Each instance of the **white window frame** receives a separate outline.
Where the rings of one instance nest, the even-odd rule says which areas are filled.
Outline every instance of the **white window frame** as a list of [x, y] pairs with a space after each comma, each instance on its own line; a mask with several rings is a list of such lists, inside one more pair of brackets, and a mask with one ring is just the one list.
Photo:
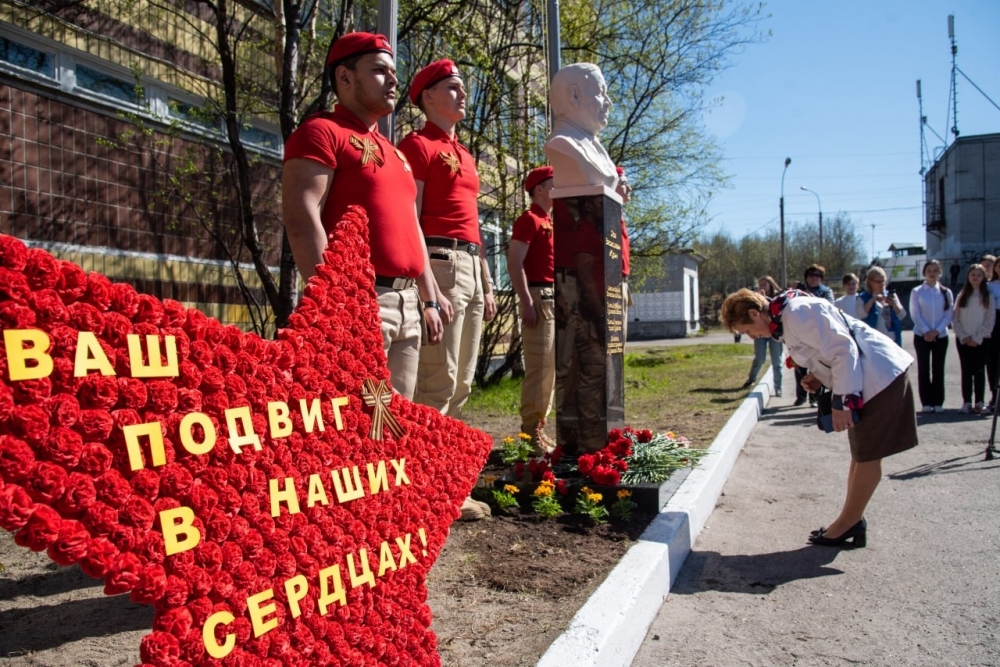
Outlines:
[[[138, 104], [76, 86], [76, 66], [81, 65], [114, 78], [130, 82], [134, 81], [134, 73], [129, 69], [76, 50], [7, 23], [0, 22], [0, 35], [9, 40], [52, 55], [55, 61], [54, 79], [35, 71], [0, 60], [0, 70], [62, 92], [77, 98], [121, 111], [135, 113], [162, 124], [179, 122], [184, 131], [216, 142], [227, 143], [221, 122], [214, 133], [203, 125], [171, 115], [168, 100], [174, 99], [193, 106], [203, 106], [206, 100], [191, 93], [143, 75], [139, 78], [144, 90], [143, 102]], [[255, 119], [248, 123], [253, 128], [277, 137], [277, 146], [273, 148], [254, 143], [245, 144], [249, 150], [280, 159], [283, 152], [283, 142], [280, 128], [271, 123]]]

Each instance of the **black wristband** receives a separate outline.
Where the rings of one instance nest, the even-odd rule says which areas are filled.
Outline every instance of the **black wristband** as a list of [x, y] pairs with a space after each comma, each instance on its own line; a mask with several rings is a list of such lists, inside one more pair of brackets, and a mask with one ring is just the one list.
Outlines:
[[436, 301], [430, 300], [432, 301], [427, 301], [423, 304], [425, 309], [432, 308], [437, 309], [440, 313], [441, 309], [440, 304]]

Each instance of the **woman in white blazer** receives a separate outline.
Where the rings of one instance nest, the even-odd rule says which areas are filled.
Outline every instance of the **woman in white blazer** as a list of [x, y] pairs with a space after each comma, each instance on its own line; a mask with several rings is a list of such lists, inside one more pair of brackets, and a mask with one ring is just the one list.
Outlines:
[[[882, 477], [881, 459], [917, 446], [917, 431], [913, 392], [907, 372], [914, 359], [889, 338], [835, 308], [830, 302], [796, 290], [789, 290], [769, 299], [758, 293], [745, 289], [727, 297], [720, 315], [730, 331], [743, 333], [755, 338], [772, 337], [783, 341], [796, 365], [810, 370], [801, 382], [808, 391], [816, 391], [823, 385], [833, 393], [833, 430], [848, 432], [852, 460], [849, 469], [846, 499], [838, 517], [826, 527], [813, 532], [808, 540], [816, 545], [862, 547], [866, 545], [867, 525], [863, 513]], [[855, 424], [851, 413], [856, 410], [861, 413], [861, 421]]]

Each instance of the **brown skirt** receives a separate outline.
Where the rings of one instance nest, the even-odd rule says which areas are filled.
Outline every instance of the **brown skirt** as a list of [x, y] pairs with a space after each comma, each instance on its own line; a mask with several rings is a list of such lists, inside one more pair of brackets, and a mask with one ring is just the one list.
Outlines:
[[914, 396], [908, 373], [904, 372], [873, 398], [865, 401], [860, 422], [848, 431], [852, 459], [857, 462], [866, 462], [881, 459], [915, 447], [918, 443]]

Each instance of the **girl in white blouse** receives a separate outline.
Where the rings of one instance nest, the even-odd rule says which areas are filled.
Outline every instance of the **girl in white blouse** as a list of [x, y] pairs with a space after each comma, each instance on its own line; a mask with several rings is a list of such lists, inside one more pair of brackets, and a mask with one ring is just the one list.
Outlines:
[[942, 270], [938, 260], [928, 260], [923, 268], [924, 282], [910, 293], [909, 311], [914, 324], [913, 332], [917, 363], [919, 396], [925, 412], [942, 412], [945, 395], [945, 373], [944, 368], [949, 339], [948, 327], [952, 322], [954, 298], [951, 291], [939, 283]]
[[[987, 356], [984, 340], [990, 337], [994, 325], [996, 304], [993, 296], [987, 287], [987, 274], [982, 264], [973, 264], [969, 269], [964, 287], [956, 299], [953, 326], [956, 336], [961, 367], [961, 384], [963, 399], [962, 413], [968, 413], [972, 411], [983, 414], [989, 412], [984, 403], [985, 367]], [[974, 390], [975, 406], [972, 404]]]

